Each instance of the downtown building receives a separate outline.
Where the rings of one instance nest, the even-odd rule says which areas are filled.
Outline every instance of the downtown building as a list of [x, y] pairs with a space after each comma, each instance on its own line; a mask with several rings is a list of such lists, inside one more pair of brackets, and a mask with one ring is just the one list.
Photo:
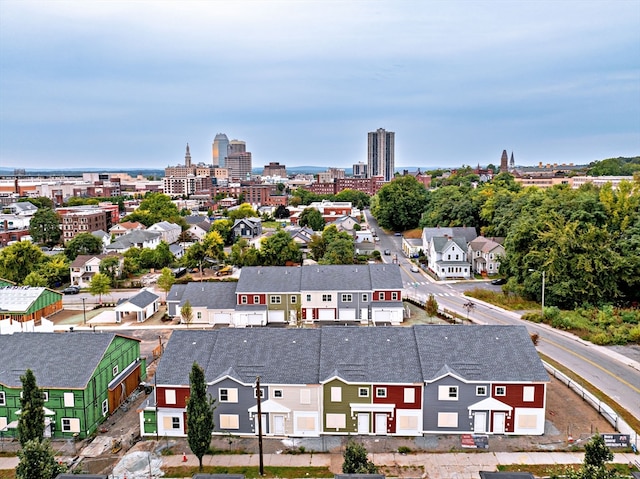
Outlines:
[[395, 158], [394, 157], [395, 133], [387, 131], [384, 129], [380, 128], [374, 132], [368, 132], [368, 139], [367, 173], [368, 177], [383, 176], [385, 181], [391, 181], [394, 175]]

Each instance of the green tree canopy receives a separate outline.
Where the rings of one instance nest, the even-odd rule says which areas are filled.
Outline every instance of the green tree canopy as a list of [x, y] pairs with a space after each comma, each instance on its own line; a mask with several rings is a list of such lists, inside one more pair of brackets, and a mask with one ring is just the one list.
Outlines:
[[193, 320], [193, 309], [191, 305], [190, 301], [187, 300], [182, 306], [180, 310], [182, 323], [186, 324], [188, 328], [189, 326]]
[[139, 222], [147, 227], [152, 225], [161, 221], [166, 221], [181, 225], [184, 224], [184, 220], [180, 215], [178, 208], [168, 195], [160, 193], [149, 193], [140, 204], [140, 206], [133, 212], [125, 217], [123, 221], [134, 221]]
[[298, 221], [298, 225], [302, 227], [308, 226], [310, 228], [315, 231], [319, 231], [323, 230], [325, 223], [324, 219], [320, 211], [314, 208], [305, 208], [300, 214]]
[[165, 292], [165, 302], [168, 293], [176, 280], [173, 274], [171, 268], [166, 267], [161, 270], [161, 274], [157, 281], [158, 286]]
[[18, 433], [21, 446], [24, 447], [30, 441], [42, 442], [43, 438], [45, 425], [43, 392], [37, 385], [35, 376], [32, 370], [27, 369], [24, 375], [20, 376], [22, 387], [22, 396], [20, 400], [21, 408], [21, 412], [18, 424]]
[[190, 449], [199, 461], [199, 471], [203, 470], [202, 459], [209, 449], [211, 441], [211, 437], [214, 427], [214, 417], [213, 412], [215, 408], [213, 399], [207, 393], [207, 387], [204, 370], [194, 361], [190, 375], [190, 395], [187, 404], [187, 437]]
[[120, 257], [116, 255], [109, 255], [100, 261], [99, 269], [100, 273], [106, 275], [110, 280], [111, 284], [115, 284], [115, 283], [119, 276], [120, 265], [121, 261]]
[[99, 301], [102, 305], [102, 296], [110, 293], [111, 289], [111, 281], [109, 277], [104, 274], [100, 273], [96, 273], [91, 279], [89, 289], [90, 294], [99, 296]]
[[302, 259], [302, 254], [297, 243], [291, 237], [285, 230], [278, 230], [275, 234], [262, 240], [260, 252], [260, 264], [266, 266], [284, 266], [288, 262], [297, 263], [301, 263]]
[[352, 440], [349, 440], [344, 451], [343, 456], [344, 460], [342, 468], [342, 472], [348, 474], [375, 474], [378, 472], [376, 466], [367, 458], [367, 451], [364, 446], [361, 445]]
[[228, 218], [233, 221], [244, 218], [252, 217], [256, 217], [258, 216], [256, 212], [249, 203], [242, 203], [238, 208], [228, 211]]
[[78, 255], [93, 255], [102, 253], [103, 245], [102, 240], [90, 233], [81, 233], [66, 243], [65, 254], [70, 261], [75, 260]]
[[16, 479], [53, 479], [62, 473], [66, 472], [66, 467], [58, 462], [48, 440], [43, 442], [34, 439], [26, 442], [18, 452], [18, 456], [20, 461], [16, 469]]
[[29, 233], [32, 237], [34, 242], [49, 245], [54, 245], [58, 243], [62, 235], [60, 215], [50, 208], [40, 208], [34, 214], [29, 223]]
[[371, 211], [383, 228], [395, 231], [403, 231], [417, 227], [427, 202], [427, 191], [423, 184], [417, 181], [412, 175], [398, 177], [383, 186], [379, 191], [372, 203]]
[[21, 241], [8, 246], [0, 250], [0, 277], [18, 284], [23, 284], [25, 279], [28, 274], [46, 260], [44, 253], [36, 246], [28, 241]]

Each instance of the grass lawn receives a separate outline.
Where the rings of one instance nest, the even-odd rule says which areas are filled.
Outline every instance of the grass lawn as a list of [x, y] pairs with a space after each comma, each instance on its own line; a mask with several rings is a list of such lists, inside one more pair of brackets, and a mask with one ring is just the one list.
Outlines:
[[[502, 465], [498, 466], [498, 470], [502, 472], [530, 472], [536, 477], [548, 477], [554, 474], [559, 475], [563, 474], [568, 469], [575, 471], [579, 471], [580, 465], [561, 465], [557, 464], [539, 465], [529, 465], [515, 464], [513, 465]], [[624, 476], [630, 476], [631, 471], [635, 471], [637, 468], [630, 469], [628, 465], [624, 464], [610, 464], [608, 468], [613, 469]]]
[[519, 296], [510, 294], [506, 294], [481, 288], [475, 288], [466, 292], [465, 295], [471, 297], [493, 304], [507, 310], [516, 311], [527, 310], [536, 311], [540, 309], [540, 305], [536, 302], [527, 300]]

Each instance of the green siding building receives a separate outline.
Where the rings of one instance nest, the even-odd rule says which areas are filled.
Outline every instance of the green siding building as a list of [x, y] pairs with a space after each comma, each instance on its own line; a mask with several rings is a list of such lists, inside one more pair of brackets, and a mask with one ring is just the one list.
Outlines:
[[0, 336], [0, 410], [0, 430], [5, 437], [15, 436], [21, 407], [20, 398], [22, 387], [20, 377], [28, 368], [33, 371], [39, 388], [43, 391], [45, 412], [45, 436], [59, 438], [77, 436], [83, 438], [93, 433], [106, 418], [120, 406], [146, 376], [146, 365], [144, 359], [140, 358], [140, 340], [112, 333], [77, 333], [22, 333]]

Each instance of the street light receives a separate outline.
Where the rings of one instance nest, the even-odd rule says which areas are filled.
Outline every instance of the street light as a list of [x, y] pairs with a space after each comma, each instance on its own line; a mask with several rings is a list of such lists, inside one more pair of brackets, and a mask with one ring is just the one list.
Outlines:
[[[542, 318], [544, 318], [545, 297], [545, 276], [546, 272], [543, 270], [541, 271], [542, 275], [542, 285], [541, 304], [541, 308]], [[530, 272], [535, 272], [538, 270], [532, 269], [527, 270]]]
[[469, 301], [462, 306], [466, 309], [467, 313], [467, 321], [469, 321], [469, 312], [475, 308], [475, 304], [473, 302]]

